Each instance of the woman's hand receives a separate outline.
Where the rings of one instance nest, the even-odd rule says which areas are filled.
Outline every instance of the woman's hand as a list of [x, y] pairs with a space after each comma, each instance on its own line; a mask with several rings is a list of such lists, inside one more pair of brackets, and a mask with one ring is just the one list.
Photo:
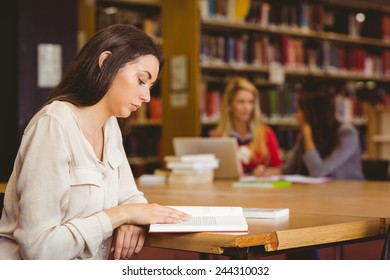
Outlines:
[[114, 229], [124, 224], [137, 225], [149, 225], [155, 223], [178, 223], [187, 220], [191, 218], [191, 216], [187, 214], [169, 207], [163, 206], [156, 204], [131, 203], [117, 206], [110, 209], [105, 210], [105, 212], [111, 221]]
[[156, 204], [127, 204], [123, 205], [126, 209], [128, 216], [127, 224], [142, 225], [147, 225], [155, 223], [178, 223], [187, 220], [191, 218], [191, 216], [185, 213], [169, 207], [163, 206]]
[[132, 258], [133, 255], [139, 253], [142, 248], [144, 244], [147, 229], [143, 226], [127, 225], [123, 225], [118, 227], [115, 233], [111, 248], [110, 258], [117, 260], [121, 259], [124, 260]]
[[281, 174], [281, 170], [280, 168], [272, 167], [268, 167], [268, 168], [264, 165], [259, 165], [253, 170], [252, 174], [257, 177], [262, 177], [266, 176], [279, 175]]
[[304, 145], [306, 153], [307, 152], [313, 149], [315, 149], [315, 145], [312, 133], [312, 129], [310, 125], [306, 123], [307, 124], [302, 125], [301, 128], [302, 135], [304, 140]]

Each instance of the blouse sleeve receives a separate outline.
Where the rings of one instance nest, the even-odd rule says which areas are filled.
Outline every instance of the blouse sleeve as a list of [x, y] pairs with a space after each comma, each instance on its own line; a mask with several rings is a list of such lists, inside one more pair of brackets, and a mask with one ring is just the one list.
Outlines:
[[68, 139], [63, 128], [55, 118], [47, 115], [42, 117], [26, 131], [15, 164], [18, 168], [14, 171], [17, 175], [16, 191], [19, 198], [19, 217], [18, 226], [13, 235], [19, 244], [21, 254], [24, 259], [63, 259], [86, 258], [90, 257], [96, 252], [102, 241], [112, 235], [112, 225], [106, 214], [102, 211], [85, 218], [77, 217], [65, 223], [62, 219], [66, 213], [69, 200], [70, 185], [69, 164], [71, 157], [69, 152]]
[[270, 154], [270, 161], [269, 166], [272, 167], [279, 167], [282, 163], [282, 161], [280, 155], [278, 140], [277, 139], [274, 132], [273, 132], [271, 128], [267, 127], [266, 129], [267, 145], [268, 150]]
[[354, 153], [359, 149], [359, 141], [358, 137], [357, 132], [354, 128], [346, 126], [341, 128], [338, 135], [339, 139], [339, 143], [329, 156], [324, 159], [322, 159], [317, 149], [313, 149], [305, 153], [303, 158], [306, 165], [309, 171], [309, 175], [313, 177], [319, 177], [326, 176], [330, 174], [335, 170], [341, 168], [344, 162]]

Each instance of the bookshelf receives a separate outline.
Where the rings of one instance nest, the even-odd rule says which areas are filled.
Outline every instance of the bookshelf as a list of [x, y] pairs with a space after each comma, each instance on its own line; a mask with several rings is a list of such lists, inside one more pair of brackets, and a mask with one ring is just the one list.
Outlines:
[[[157, 168], [161, 168], [163, 160], [161, 154], [162, 120], [162, 103], [160, 82], [158, 81], [151, 91], [151, 102], [143, 104], [139, 110], [131, 115], [129, 119], [118, 121], [124, 131], [124, 146], [135, 177], [145, 173], [152, 173]], [[101, 0], [97, 0], [95, 9], [95, 29], [99, 30], [110, 25], [120, 23], [133, 25], [143, 30], [159, 44], [162, 44], [160, 17], [161, 12], [160, 1], [152, 0], [115, 0], [111, 1]]]
[[368, 117], [368, 123], [367, 140], [370, 144], [368, 146], [368, 158], [373, 159], [385, 159], [390, 160], [390, 128], [388, 124], [390, 120], [390, 102], [385, 106], [379, 106], [367, 105], [365, 109], [366, 109]]
[[[162, 10], [162, 26], [164, 37], [163, 51], [167, 60], [167, 68], [162, 77], [163, 106], [165, 111], [164, 121], [168, 120], [168, 124], [163, 124], [163, 153], [173, 153], [172, 138], [176, 136], [207, 136], [208, 132], [217, 123], [219, 100], [227, 80], [233, 75], [244, 75], [255, 83], [261, 93], [261, 108], [266, 117], [266, 122], [275, 129], [281, 143], [287, 150], [294, 139], [295, 129], [293, 97], [307, 78], [314, 79], [330, 87], [332, 94], [336, 97], [338, 115], [342, 121], [353, 122], [361, 132], [362, 146], [369, 145], [365, 142], [368, 124], [363, 104], [384, 93], [389, 96], [390, 76], [390, 9], [384, 1], [361, 1], [357, 0], [337, 1], [330, 0], [318, 1], [261, 1], [167, 0], [163, 0], [161, 4]], [[188, 58], [188, 87], [184, 93], [186, 101], [180, 106], [175, 106], [173, 100], [177, 97], [170, 87], [173, 70], [169, 68], [170, 59], [182, 54]], [[361, 87], [373, 87], [369, 96], [361, 95]], [[364, 21], [359, 22], [363, 13]]]

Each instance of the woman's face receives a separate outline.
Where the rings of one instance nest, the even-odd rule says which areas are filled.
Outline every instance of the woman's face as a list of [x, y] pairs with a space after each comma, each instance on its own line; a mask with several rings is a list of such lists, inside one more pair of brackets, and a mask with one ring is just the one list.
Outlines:
[[255, 104], [255, 97], [253, 93], [247, 90], [241, 89], [239, 90], [238, 90], [235, 96], [232, 100], [230, 106], [231, 113], [234, 120], [244, 122], [248, 122], [250, 121], [253, 114], [253, 112]]
[[143, 102], [150, 102], [150, 90], [157, 78], [159, 70], [159, 61], [154, 55], [147, 55], [137, 59], [136, 61], [130, 64], [127, 64], [118, 71], [113, 81], [112, 85], [105, 96], [110, 114], [117, 117], [126, 118], [133, 112], [139, 109]]

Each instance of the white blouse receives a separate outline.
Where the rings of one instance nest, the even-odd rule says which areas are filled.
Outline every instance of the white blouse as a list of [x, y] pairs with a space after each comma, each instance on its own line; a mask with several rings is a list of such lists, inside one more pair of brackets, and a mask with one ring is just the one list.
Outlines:
[[121, 204], [132, 203], [146, 203], [143, 193], [138, 190], [124, 151], [121, 132], [115, 117], [111, 117], [104, 126], [104, 141], [103, 162], [97, 159], [91, 146], [84, 136], [70, 107], [61, 101], [55, 101], [40, 110], [33, 118], [25, 130], [23, 137], [6, 190], [4, 202], [4, 210], [0, 223], [0, 259], [106, 259], [109, 253], [112, 233], [112, 225], [104, 210]]

